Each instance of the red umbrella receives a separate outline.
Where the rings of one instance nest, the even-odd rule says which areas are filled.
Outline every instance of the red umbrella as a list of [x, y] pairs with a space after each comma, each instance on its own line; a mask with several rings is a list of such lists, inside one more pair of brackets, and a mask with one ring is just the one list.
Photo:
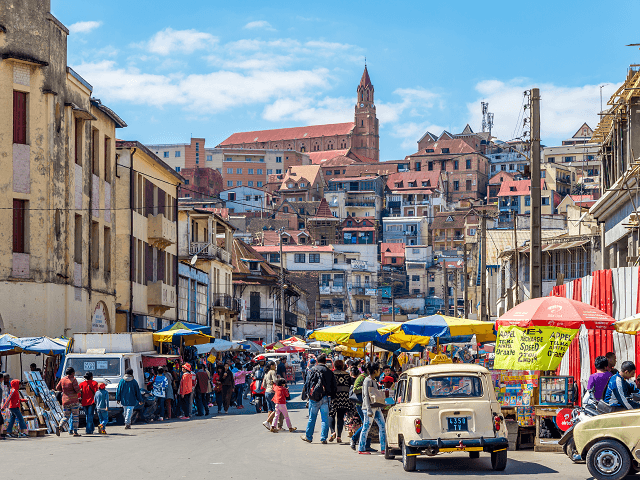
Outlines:
[[577, 329], [584, 324], [587, 329], [595, 329], [614, 330], [615, 319], [602, 311], [590, 305], [569, 298], [552, 296], [532, 299], [524, 302], [509, 310], [497, 320], [496, 327], [514, 325], [521, 327], [540, 326], [553, 326], [572, 329]]
[[291, 353], [304, 352], [306, 348], [295, 346], [288, 345], [275, 350], [276, 353]]

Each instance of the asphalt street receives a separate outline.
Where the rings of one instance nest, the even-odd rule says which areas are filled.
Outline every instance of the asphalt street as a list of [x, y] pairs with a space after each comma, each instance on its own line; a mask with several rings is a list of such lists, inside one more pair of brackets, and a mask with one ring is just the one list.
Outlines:
[[91, 435], [74, 438], [64, 433], [59, 438], [52, 434], [42, 438], [10, 439], [0, 442], [0, 479], [82, 478], [115, 480], [168, 478], [211, 479], [350, 479], [431, 478], [444, 477], [452, 479], [467, 477], [526, 479], [586, 479], [591, 478], [585, 465], [574, 465], [562, 454], [538, 453], [531, 451], [509, 452], [509, 463], [504, 473], [491, 470], [489, 454], [481, 454], [480, 459], [472, 460], [464, 453], [444, 454], [429, 458], [418, 458], [418, 472], [405, 473], [399, 460], [386, 460], [380, 455], [358, 455], [346, 444], [321, 444], [319, 440], [320, 419], [318, 419], [313, 445], [303, 442], [299, 437], [306, 424], [306, 410], [297, 393], [301, 388], [292, 386], [293, 401], [289, 404], [293, 425], [299, 428], [299, 433], [269, 433], [262, 424], [267, 415], [257, 415], [253, 407], [240, 410], [232, 408], [227, 416], [214, 414], [207, 418], [134, 425], [130, 431], [121, 426], [109, 426], [107, 436]]

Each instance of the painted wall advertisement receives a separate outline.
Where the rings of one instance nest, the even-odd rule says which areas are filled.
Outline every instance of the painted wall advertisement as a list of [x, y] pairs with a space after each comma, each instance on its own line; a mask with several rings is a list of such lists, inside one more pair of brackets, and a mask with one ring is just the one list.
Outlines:
[[91, 332], [96, 333], [108, 333], [109, 331], [108, 321], [106, 307], [103, 302], [98, 302], [95, 308], [92, 316], [91, 327]]

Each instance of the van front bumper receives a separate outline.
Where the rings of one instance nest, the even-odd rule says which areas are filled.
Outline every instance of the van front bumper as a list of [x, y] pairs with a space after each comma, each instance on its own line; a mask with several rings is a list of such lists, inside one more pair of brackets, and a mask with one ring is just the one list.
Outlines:
[[508, 447], [508, 439], [504, 437], [487, 438], [482, 437], [475, 439], [437, 439], [411, 440], [407, 442], [408, 446], [415, 449], [433, 449], [451, 451], [459, 450], [463, 451], [468, 448], [479, 449], [486, 451], [493, 451]]

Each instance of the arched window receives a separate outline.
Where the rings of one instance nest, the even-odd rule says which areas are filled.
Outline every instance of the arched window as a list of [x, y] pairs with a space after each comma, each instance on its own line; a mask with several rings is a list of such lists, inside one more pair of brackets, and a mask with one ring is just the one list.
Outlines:
[[365, 126], [364, 125], [364, 121], [362, 119], [361, 121], [361, 127]]
[[369, 100], [369, 92], [367, 89], [367, 93], [366, 98], [368, 102]]
[[361, 102], [364, 98], [364, 92], [361, 92], [360, 97]]
[[301, 153], [302, 152], [305, 152], [306, 150], [305, 146], [303, 144], [300, 148]]

